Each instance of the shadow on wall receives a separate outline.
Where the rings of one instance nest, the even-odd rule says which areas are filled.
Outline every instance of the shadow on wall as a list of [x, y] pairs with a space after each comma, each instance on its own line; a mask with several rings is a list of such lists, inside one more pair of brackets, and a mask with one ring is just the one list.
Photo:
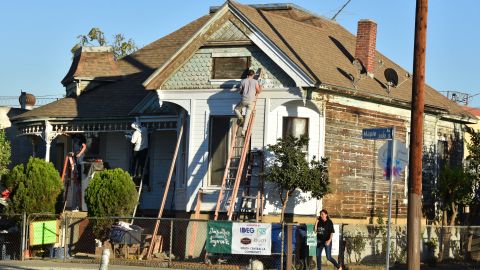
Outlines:
[[428, 147], [424, 146], [422, 160], [423, 164], [422, 181], [422, 192], [423, 198], [422, 211], [427, 220], [428, 224], [431, 224], [435, 218], [435, 203], [439, 200], [435, 196], [435, 190], [440, 171], [441, 171], [444, 166], [448, 166], [453, 167], [462, 166], [463, 159], [464, 143], [463, 137], [459, 127], [455, 127], [454, 133], [443, 137], [443, 139], [439, 140], [434, 144]]

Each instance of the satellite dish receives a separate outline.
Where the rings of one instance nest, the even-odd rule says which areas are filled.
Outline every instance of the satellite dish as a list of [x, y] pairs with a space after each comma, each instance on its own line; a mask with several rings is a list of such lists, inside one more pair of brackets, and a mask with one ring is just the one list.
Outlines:
[[394, 69], [390, 68], [386, 68], [384, 72], [384, 75], [387, 82], [387, 85], [391, 87], [395, 87], [398, 86], [399, 80], [398, 74], [397, 73]]

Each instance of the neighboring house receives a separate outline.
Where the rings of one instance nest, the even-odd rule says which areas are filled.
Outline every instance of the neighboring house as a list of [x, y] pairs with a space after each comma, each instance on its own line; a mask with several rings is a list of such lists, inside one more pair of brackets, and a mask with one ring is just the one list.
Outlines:
[[[478, 119], [480, 119], [480, 108], [476, 108], [465, 106], [464, 105], [464, 110], [467, 111], [473, 115]], [[464, 158], [466, 158], [469, 154], [467, 147], [467, 144], [470, 143], [471, 137], [468, 133], [465, 133], [465, 137], [464, 154]], [[477, 132], [480, 132], [480, 122], [479, 122], [472, 124], [468, 124], [467, 126], [471, 128]]]
[[[36, 149], [34, 146], [33, 141], [27, 138], [23, 137], [16, 137], [18, 131], [16, 127], [11, 123], [11, 119], [27, 111], [32, 109], [36, 102], [36, 98], [31, 94], [22, 91], [18, 99], [20, 108], [12, 106], [0, 106], [0, 130], [4, 130], [7, 139], [9, 140], [11, 149], [10, 164], [9, 168], [13, 168], [16, 165], [24, 163], [28, 160], [29, 156], [35, 156], [35, 152], [41, 151], [43, 149]], [[34, 141], [39, 139], [40, 138], [35, 138]]]
[[[336, 22], [320, 17], [292, 4], [244, 5], [228, 0], [223, 6], [211, 8], [211, 12], [174, 32], [117, 61], [109, 47], [83, 47], [76, 52], [71, 67], [63, 81], [68, 97], [15, 117], [15, 122], [22, 135], [43, 138], [47, 149], [45, 156], [60, 166], [70, 146], [70, 139], [62, 134], [85, 133], [90, 146], [88, 156], [101, 158], [113, 167], [129, 168], [131, 145], [124, 135], [131, 130], [130, 123], [137, 117], [150, 131], [150, 189], [142, 193], [140, 209], [155, 212], [159, 207], [182, 118], [186, 117], [185, 130], [166, 208], [180, 214], [189, 213], [194, 209], [198, 190], [202, 188], [205, 193], [201, 211], [213, 212], [225, 164], [234, 107], [240, 98], [236, 89], [246, 69], [263, 68], [265, 75], [263, 90], [259, 97], [251, 142], [253, 148], [263, 149], [288, 133], [309, 135], [308, 156], [324, 156], [329, 158], [329, 174], [333, 193], [320, 201], [299, 193], [287, 208], [287, 212], [296, 216], [315, 215], [324, 206], [335, 218], [356, 218], [362, 222], [379, 211], [386, 213], [388, 206], [388, 184], [377, 162], [377, 153], [384, 141], [361, 140], [362, 128], [395, 126], [395, 137], [408, 144], [412, 82], [405, 70], [375, 50], [377, 24], [368, 20], [360, 20], [357, 38]], [[438, 171], [438, 147], [450, 147], [458, 156], [458, 162], [462, 162], [463, 148], [457, 149], [452, 142], [463, 138], [463, 124], [475, 122], [475, 117], [427, 85], [425, 90], [424, 171], [424, 202], [428, 207], [431, 193]], [[394, 217], [406, 217], [406, 176], [394, 183]], [[265, 214], [271, 216], [279, 214], [278, 193], [272, 185], [267, 185]]]

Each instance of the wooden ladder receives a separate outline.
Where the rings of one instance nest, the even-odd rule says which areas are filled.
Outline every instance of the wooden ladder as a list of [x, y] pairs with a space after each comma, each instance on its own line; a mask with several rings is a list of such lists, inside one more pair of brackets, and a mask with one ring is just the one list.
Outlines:
[[[241, 136], [241, 131], [239, 125], [235, 124], [233, 128], [232, 139], [226, 166], [224, 172], [221, 188], [217, 202], [214, 216], [214, 220], [218, 220], [221, 204], [228, 205], [228, 210], [227, 212], [228, 220], [232, 220], [233, 213], [236, 205], [238, 191], [244, 170], [245, 160], [250, 147], [250, 141], [256, 110], [256, 98], [255, 100], [247, 124], [247, 130], [245, 136]], [[232, 191], [228, 201], [224, 201], [224, 193], [227, 188]]]
[[[71, 187], [69, 186], [73, 184], [77, 181], [77, 171], [75, 167], [75, 161], [73, 155], [73, 153], [67, 153], [67, 154], [64, 161], [62, 173], [61, 180], [64, 185], [64, 201], [63, 206], [62, 213], [64, 213], [66, 209], [68, 197], [68, 192]], [[67, 172], [67, 168], [70, 164], [70, 176], [68, 180], [69, 181], [65, 183]]]
[[242, 187], [242, 195], [240, 201], [240, 208], [236, 216], [237, 220], [241, 219], [244, 221], [253, 221], [253, 215], [254, 217], [254, 221], [261, 222], [263, 216], [264, 196], [264, 183], [262, 174], [264, 165], [264, 157], [262, 151], [255, 149], [250, 152], [249, 158], [249, 162]]
[[[143, 181], [146, 176], [150, 177], [150, 175], [146, 173], [149, 169], [150, 155], [150, 148], [148, 148], [147, 153], [147, 155], [145, 159], [145, 163], [142, 170], [142, 173], [139, 184], [140, 185], [136, 186], [137, 190], [137, 195], [136, 204], [133, 211], [131, 223], [129, 224], [133, 224], [135, 219], [136, 213], [140, 202], [141, 194], [143, 190]], [[134, 182], [136, 185], [135, 181]]]

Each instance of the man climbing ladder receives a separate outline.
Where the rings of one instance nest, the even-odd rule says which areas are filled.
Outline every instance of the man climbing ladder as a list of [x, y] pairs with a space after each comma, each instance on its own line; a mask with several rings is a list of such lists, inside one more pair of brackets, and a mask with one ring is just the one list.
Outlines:
[[[239, 124], [242, 128], [242, 135], [245, 136], [253, 104], [254, 104], [256, 97], [261, 91], [260, 85], [256, 79], [254, 79], [255, 71], [249, 69], [247, 78], [243, 79], [241, 82], [239, 90], [240, 90], [241, 100], [236, 106], [234, 110], [236, 115], [239, 120]], [[244, 107], [246, 107], [246, 113], [244, 118], [241, 111]]]

